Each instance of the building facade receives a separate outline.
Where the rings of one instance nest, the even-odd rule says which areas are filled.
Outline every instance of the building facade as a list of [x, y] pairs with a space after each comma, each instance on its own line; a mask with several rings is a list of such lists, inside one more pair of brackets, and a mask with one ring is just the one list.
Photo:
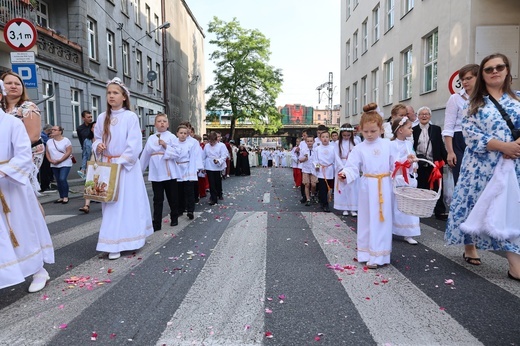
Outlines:
[[[168, 1], [167, 6], [183, 13], [182, 21], [169, 15], [162, 0], [48, 0], [44, 1], [0, 0], [0, 9], [8, 8], [7, 15], [0, 16], [0, 25], [3, 29], [8, 20], [19, 17], [28, 18], [36, 25], [38, 36], [36, 46], [32, 49], [36, 56], [38, 87], [31, 92], [31, 97], [42, 110], [42, 123], [56, 124], [65, 128], [64, 135], [72, 140], [74, 153], [80, 153], [79, 141], [74, 140], [76, 127], [81, 124], [81, 111], [90, 110], [95, 118], [106, 109], [106, 81], [118, 76], [129, 88], [131, 95], [130, 100], [133, 110], [139, 117], [144, 138], [153, 124], [153, 118], [158, 113], [172, 111], [177, 100], [193, 106], [191, 112], [186, 111], [181, 114], [187, 120], [188, 114], [201, 118], [203, 113], [204, 95], [201, 85], [191, 85], [192, 91], [190, 95], [185, 91], [190, 87], [177, 88], [168, 85], [175, 76], [165, 72], [173, 66], [170, 62], [178, 56], [184, 56], [184, 66], [200, 66], [196, 72], [188, 69], [190, 78], [197, 74], [197, 80], [203, 80], [203, 68], [199, 62], [192, 64], [195, 55], [201, 54], [203, 34], [191, 15], [189, 9], [182, 0]], [[11, 70], [10, 57], [11, 48], [5, 43], [2, 35], [0, 46], [0, 70]], [[172, 44], [187, 37], [196, 48]], [[170, 116], [174, 123], [180, 119]]]
[[459, 68], [470, 63], [479, 63], [485, 56], [497, 52], [505, 53], [511, 61], [514, 89], [520, 89], [518, 77], [520, 33], [520, 2], [516, 0], [362, 0], [344, 0], [341, 6], [341, 88], [342, 120], [358, 125], [363, 105], [376, 101], [387, 118], [393, 105], [400, 103], [413, 106], [416, 110], [423, 105], [432, 108], [432, 123], [443, 126], [445, 105], [451, 93], [461, 87], [456, 75]]
[[318, 125], [322, 124], [331, 127], [340, 127], [341, 113], [339, 106], [335, 106], [332, 110], [328, 109], [313, 109], [313, 124]]

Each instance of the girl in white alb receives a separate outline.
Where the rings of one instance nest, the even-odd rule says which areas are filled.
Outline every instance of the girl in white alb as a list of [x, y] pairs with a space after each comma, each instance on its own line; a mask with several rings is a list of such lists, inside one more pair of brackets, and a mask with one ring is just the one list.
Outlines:
[[[353, 217], [357, 216], [358, 204], [358, 188], [359, 182], [357, 179], [349, 184], [340, 179], [336, 179], [334, 191], [334, 208], [338, 210], [343, 210], [343, 215], [347, 216], [350, 212]], [[340, 129], [339, 139], [335, 148], [336, 160], [336, 168], [335, 166], [336, 175], [341, 170], [354, 146], [361, 143], [360, 137], [354, 136], [354, 128], [349, 124], [343, 124]]]
[[357, 223], [357, 254], [359, 263], [366, 262], [367, 269], [375, 269], [379, 266], [390, 263], [390, 256], [392, 249], [392, 227], [393, 213], [391, 173], [394, 167], [395, 157], [391, 150], [390, 140], [379, 137], [383, 132], [383, 119], [375, 110], [377, 106], [374, 102], [364, 106], [364, 112], [360, 120], [360, 127], [365, 140], [353, 148], [342, 170], [338, 173], [338, 178], [346, 179], [347, 184], [359, 178], [359, 186], [358, 214]]
[[[413, 148], [413, 143], [406, 138], [412, 136], [412, 122], [406, 117], [395, 119], [392, 124], [392, 130], [394, 137], [391, 142], [393, 155], [399, 159], [396, 160], [393, 177], [397, 186], [402, 186], [407, 185], [413, 187], [417, 187], [417, 182], [414, 171], [417, 167], [416, 163], [410, 163], [407, 159], [409, 155], [415, 155]], [[413, 245], [418, 243], [412, 237], [421, 235], [420, 228], [420, 222], [419, 217], [402, 213], [398, 208], [395, 199], [395, 194], [393, 194], [394, 201], [393, 205], [393, 223], [392, 234], [404, 237], [404, 240]]]

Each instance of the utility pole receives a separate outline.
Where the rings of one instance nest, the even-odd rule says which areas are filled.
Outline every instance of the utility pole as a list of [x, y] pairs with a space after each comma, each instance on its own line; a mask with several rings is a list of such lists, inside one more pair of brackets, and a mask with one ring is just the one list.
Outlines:
[[334, 89], [333, 84], [333, 73], [329, 71], [329, 78], [328, 82], [326, 82], [320, 85], [315, 89], [318, 90], [318, 103], [321, 103], [322, 89], [326, 89], [327, 90], [326, 94], [328, 98], [329, 116], [328, 124], [332, 124], [333, 108], [333, 93]]

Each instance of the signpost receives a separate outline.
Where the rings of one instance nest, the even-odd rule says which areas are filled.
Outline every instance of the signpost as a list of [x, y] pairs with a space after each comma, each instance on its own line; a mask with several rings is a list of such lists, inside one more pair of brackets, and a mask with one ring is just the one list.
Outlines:
[[16, 51], [22, 52], [31, 49], [35, 45], [37, 38], [37, 32], [35, 27], [29, 20], [22, 18], [15, 18], [6, 23], [4, 30], [4, 38], [6, 43], [12, 48]]

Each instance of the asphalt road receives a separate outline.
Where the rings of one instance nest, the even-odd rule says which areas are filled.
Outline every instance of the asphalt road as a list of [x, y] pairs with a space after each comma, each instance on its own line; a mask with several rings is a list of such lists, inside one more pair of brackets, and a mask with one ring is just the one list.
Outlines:
[[[296, 345], [520, 345], [520, 284], [507, 278], [507, 263], [502, 253], [481, 252], [482, 266], [473, 266], [462, 261], [462, 248], [445, 246], [443, 240], [444, 221], [424, 218], [418, 246], [394, 239], [391, 266], [369, 271], [356, 262], [356, 218], [342, 216], [340, 212], [322, 213], [316, 204], [309, 207], [299, 203], [299, 191], [292, 188], [292, 170], [252, 168], [252, 176], [228, 178], [224, 181], [225, 199], [215, 206], [208, 206], [206, 197], [196, 206], [196, 219], [180, 218], [179, 226], [170, 227], [166, 211], [162, 230], [153, 234], [141, 250], [125, 253], [115, 262], [95, 250], [101, 215], [101, 204], [92, 204], [90, 214], [86, 215], [77, 210], [84, 204], [79, 193], [73, 193], [68, 205], [52, 204], [58, 196], [48, 195], [41, 197], [56, 253], [56, 264], [46, 266], [52, 279], [44, 290], [35, 294], [26, 293], [30, 281], [0, 291], [0, 345]], [[80, 188], [73, 186], [71, 190], [79, 192]]]

